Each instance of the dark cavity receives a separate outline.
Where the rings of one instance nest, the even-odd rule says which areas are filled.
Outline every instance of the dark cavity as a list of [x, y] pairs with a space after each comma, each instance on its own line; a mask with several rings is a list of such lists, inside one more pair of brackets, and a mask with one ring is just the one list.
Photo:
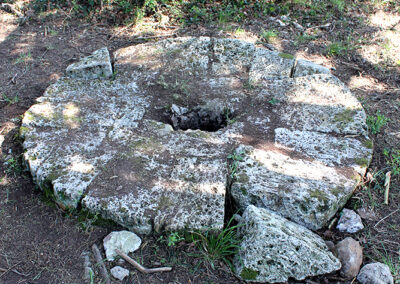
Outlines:
[[214, 132], [218, 130], [227, 126], [227, 124], [233, 122], [233, 114], [228, 109], [220, 110], [216, 110], [210, 109], [203, 107], [196, 107], [190, 110], [176, 111], [172, 109], [169, 114], [168, 124], [169, 122], [175, 130], [189, 130], [187, 129], [196, 130], [200, 130], [210, 132]]

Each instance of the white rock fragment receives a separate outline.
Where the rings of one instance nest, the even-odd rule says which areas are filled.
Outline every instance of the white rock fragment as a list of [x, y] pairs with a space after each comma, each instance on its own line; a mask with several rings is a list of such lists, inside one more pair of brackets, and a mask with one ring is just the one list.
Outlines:
[[100, 78], [111, 78], [113, 73], [111, 63], [111, 61], [108, 49], [105, 47], [94, 52], [89, 56], [82, 58], [79, 62], [69, 65], [66, 70], [67, 75], [73, 78], [93, 79]]
[[355, 233], [363, 229], [364, 229], [361, 218], [357, 213], [352, 210], [351, 210], [344, 208], [341, 214], [341, 216], [339, 220], [337, 225], [337, 229], [342, 232], [351, 233]]
[[357, 279], [360, 283], [365, 284], [393, 284], [394, 282], [393, 276], [392, 276], [389, 268], [386, 264], [380, 263], [370, 263], [361, 268], [360, 272], [357, 277]]
[[322, 239], [311, 231], [266, 210], [249, 205], [243, 214], [239, 227], [240, 232], [243, 238], [239, 252], [234, 259], [234, 264], [236, 268], [236, 272], [239, 277], [250, 282], [267, 282], [271, 283], [284, 282], [291, 278], [301, 280], [307, 277], [329, 273], [338, 270], [341, 266], [340, 262], [330, 251]]
[[106, 255], [107, 261], [113, 261], [118, 254], [114, 250], [118, 249], [127, 254], [135, 251], [140, 247], [141, 243], [141, 239], [137, 235], [132, 232], [126, 231], [116, 231], [112, 232], [104, 238], [103, 243]]
[[113, 277], [117, 279], [122, 281], [125, 277], [129, 276], [129, 270], [119, 266], [114, 266], [110, 271]]

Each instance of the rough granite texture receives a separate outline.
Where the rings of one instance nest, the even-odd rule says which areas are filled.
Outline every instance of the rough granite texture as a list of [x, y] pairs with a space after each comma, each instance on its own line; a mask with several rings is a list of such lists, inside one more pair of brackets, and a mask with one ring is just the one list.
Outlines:
[[234, 259], [234, 263], [236, 270], [236, 274], [241, 278], [247, 281], [276, 283], [277, 282], [285, 282], [290, 278], [301, 280], [307, 277], [329, 273], [340, 269], [341, 265], [339, 260], [331, 253], [323, 240], [317, 235], [309, 230], [275, 214], [267, 210], [250, 205], [245, 211], [239, 224], [243, 238], [239, 252]]
[[[75, 78], [65, 77], [48, 87], [44, 95], [25, 113], [20, 131], [24, 141], [24, 159], [34, 179], [41, 189], [53, 195], [57, 203], [66, 208], [76, 208], [80, 203], [84, 209], [111, 219], [137, 233], [149, 233], [154, 230], [219, 229], [223, 227], [225, 195], [230, 193], [242, 211], [250, 204], [267, 208], [293, 221], [313, 229], [322, 228], [351, 195], [360, 174], [364, 174], [372, 155], [372, 143], [367, 136], [366, 115], [359, 102], [339, 80], [320, 66], [302, 61], [295, 60], [239, 40], [184, 37], [126, 47], [116, 51], [114, 77], [107, 50], [102, 49], [68, 68], [67, 73]], [[199, 109], [216, 113], [215, 117], [224, 117], [223, 127], [213, 133], [197, 129], [184, 131], [171, 126], [171, 114], [180, 109]], [[244, 161], [228, 159], [235, 150]]]

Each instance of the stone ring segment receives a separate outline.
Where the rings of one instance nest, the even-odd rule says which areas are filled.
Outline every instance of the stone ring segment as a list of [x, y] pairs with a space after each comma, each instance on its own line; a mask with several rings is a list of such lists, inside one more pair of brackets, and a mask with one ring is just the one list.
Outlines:
[[345, 85], [322, 66], [284, 54], [270, 51], [240, 40], [203, 37], [183, 37], [136, 45], [116, 50], [113, 71], [107, 49], [98, 50], [90, 57], [69, 67], [66, 76], [49, 86], [42, 97], [25, 113], [21, 128], [25, 161], [36, 183], [64, 208], [82, 208], [116, 222], [138, 233], [147, 233], [164, 229], [172, 231], [223, 229], [226, 199], [232, 200], [236, 207], [243, 210], [249, 205], [266, 208], [288, 219], [314, 230], [323, 227], [351, 196], [360, 176], [364, 174], [372, 155], [372, 143], [367, 136], [366, 115], [361, 105]]

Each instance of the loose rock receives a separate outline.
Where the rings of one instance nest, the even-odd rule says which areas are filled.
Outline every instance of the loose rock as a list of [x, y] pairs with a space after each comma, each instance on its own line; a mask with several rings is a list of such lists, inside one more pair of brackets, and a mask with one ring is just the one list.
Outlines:
[[357, 279], [360, 283], [365, 284], [393, 284], [394, 282], [393, 276], [392, 276], [389, 268], [386, 264], [380, 263], [371, 263], [362, 267], [359, 274], [358, 273]]
[[313, 276], [332, 272], [340, 269], [341, 265], [339, 260], [333, 255], [320, 237], [307, 229], [283, 218], [266, 210], [250, 205], [244, 212], [239, 226], [243, 239], [238, 255], [235, 256], [234, 263], [237, 275], [241, 278], [247, 281], [268, 282], [273, 283], [286, 281], [291, 277], [301, 280], [309, 276]]
[[352, 238], [351, 237], [347, 237], [336, 245], [334, 249], [335, 255], [340, 259], [342, 266], [340, 273], [344, 278], [349, 279], [356, 277], [360, 269], [362, 262], [363, 257], [362, 248], [359, 243]]
[[104, 47], [104, 48], [98, 50], [94, 52], [89, 56], [85, 57], [78, 62], [72, 64], [67, 67], [66, 72], [70, 77], [75, 78], [93, 79], [100, 78], [111, 78], [113, 73], [111, 63], [110, 57], [108, 49]]
[[376, 219], [376, 215], [374, 211], [370, 209], [366, 208], [361, 208], [357, 210], [358, 215], [359, 215], [362, 219], [372, 221]]
[[339, 231], [349, 233], [355, 233], [363, 229], [364, 229], [360, 216], [352, 210], [351, 210], [344, 208], [342, 211], [341, 216], [336, 227]]
[[115, 251], [116, 248], [127, 254], [135, 251], [140, 247], [141, 243], [141, 239], [135, 234], [131, 232], [127, 231], [115, 231], [112, 232], [104, 238], [103, 243], [106, 255], [107, 261], [113, 261], [116, 256], [118, 255]]
[[125, 277], [129, 276], [129, 270], [119, 266], [112, 267], [110, 271], [113, 277], [119, 280], [123, 280]]
[[298, 77], [310, 75], [315, 74], [330, 74], [330, 70], [327, 68], [323, 66], [317, 64], [313, 62], [302, 59], [298, 59], [296, 65], [295, 70], [293, 74], [294, 77]]

